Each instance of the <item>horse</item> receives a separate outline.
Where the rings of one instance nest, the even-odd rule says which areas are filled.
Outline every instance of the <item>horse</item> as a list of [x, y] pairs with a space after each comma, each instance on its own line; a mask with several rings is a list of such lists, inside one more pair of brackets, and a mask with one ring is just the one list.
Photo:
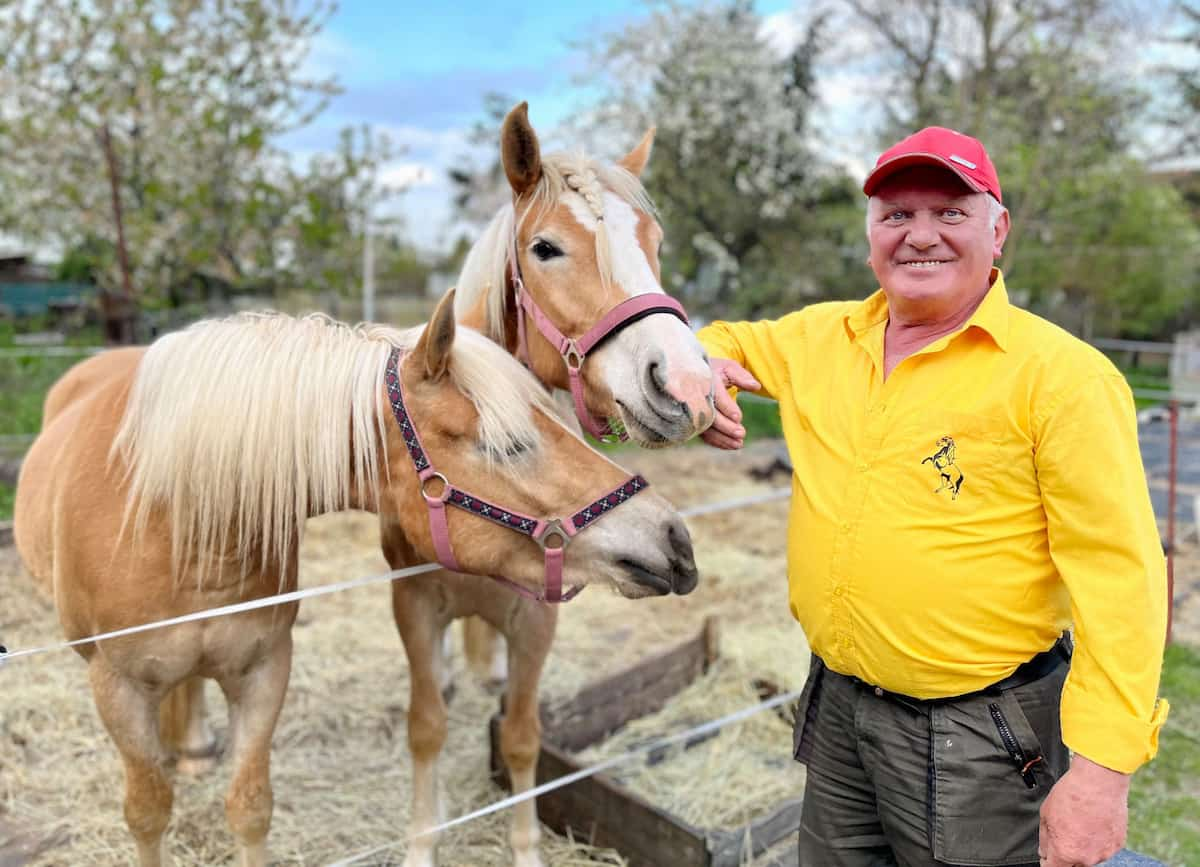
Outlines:
[[[704, 430], [713, 419], [712, 377], [705, 352], [689, 328], [682, 308], [662, 290], [658, 253], [663, 233], [639, 178], [648, 162], [655, 132], [651, 128], [625, 157], [610, 165], [581, 154], [542, 154], [524, 102], [507, 114], [500, 133], [501, 162], [511, 191], [511, 201], [497, 211], [463, 262], [454, 303], [455, 316], [519, 358], [543, 384], [569, 396], [579, 426], [599, 437], [624, 436], [647, 448], [678, 443]], [[461, 617], [468, 664], [484, 681], [507, 682], [506, 712], [501, 730], [501, 749], [515, 792], [532, 787], [540, 741], [537, 699], [540, 676], [554, 637], [557, 615], [554, 607], [447, 571], [392, 584], [392, 611], [411, 668], [408, 738], [413, 764], [412, 843], [406, 857], [406, 867], [427, 867], [434, 863], [435, 835], [414, 836], [436, 824], [441, 813], [435, 765], [446, 736], [447, 713], [443, 694], [450, 690], [445, 640], [449, 623]], [[202, 689], [189, 680], [172, 693], [167, 733], [185, 771], [201, 772], [209, 766], [217, 744], [206, 726]], [[514, 808], [510, 840], [518, 867], [540, 866], [536, 805], [526, 801]], [[395, 569], [427, 560], [413, 549], [400, 521], [385, 505], [379, 510], [383, 555]]]
[[938, 441], [938, 451], [922, 460], [921, 464], [930, 463], [939, 474], [941, 485], [933, 492], [940, 493], [945, 490], [950, 490], [952, 499], [956, 500], [962, 486], [964, 478], [962, 471], [956, 466], [956, 444], [951, 436], [942, 436]]
[[[511, 201], [498, 210], [466, 256], [457, 283], [456, 316], [520, 358], [541, 382], [565, 396], [582, 427], [599, 438], [622, 434], [642, 446], [659, 447], [680, 442], [704, 430], [713, 419], [713, 381], [706, 354], [689, 327], [682, 308], [662, 290], [658, 255], [663, 233], [639, 178], [649, 158], [655, 130], [649, 129], [635, 148], [611, 166], [581, 154], [542, 154], [524, 102], [507, 114], [500, 132], [501, 161], [511, 192]], [[409, 745], [413, 763], [412, 843], [404, 867], [433, 867], [437, 836], [421, 833], [438, 823], [441, 809], [435, 765], [446, 736], [449, 682], [445, 637], [448, 624], [462, 617], [467, 664], [482, 680], [507, 684], [499, 747], [515, 794], [533, 787], [541, 736], [538, 708], [539, 679], [555, 635], [556, 606], [450, 573], [438, 573], [393, 586], [393, 612], [410, 667]], [[540, 867], [540, 830], [533, 800], [515, 805], [509, 837], [516, 867]], [[382, 552], [394, 569], [418, 562], [392, 514], [380, 510]]]
[[[455, 324], [451, 292], [425, 327], [407, 331], [364, 325], [352, 328], [326, 318], [252, 314], [201, 322], [143, 348], [98, 356], [69, 370], [46, 398], [47, 417], [21, 468], [15, 500], [15, 542], [26, 567], [52, 599], [65, 634], [71, 640], [295, 589], [298, 548], [306, 518], [349, 507], [389, 513], [417, 559], [451, 556], [460, 572], [498, 576], [540, 592], [552, 578], [574, 585], [604, 582], [630, 598], [692, 591], [698, 579], [686, 526], [672, 507], [564, 426], [536, 380], [494, 342]], [[168, 863], [164, 837], [174, 796], [158, 711], [168, 693], [201, 677], [217, 680], [229, 703], [232, 773], [224, 807], [242, 867], [264, 866], [273, 804], [268, 751], [288, 682], [297, 601], [79, 645], [99, 715], [123, 759], [126, 776], [124, 815], [142, 867]], [[620, 502], [599, 516], [598, 500]]]

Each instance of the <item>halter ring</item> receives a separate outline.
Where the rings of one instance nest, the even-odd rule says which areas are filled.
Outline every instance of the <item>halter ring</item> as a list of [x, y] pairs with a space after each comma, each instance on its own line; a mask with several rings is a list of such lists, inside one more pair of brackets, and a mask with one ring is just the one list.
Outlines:
[[562, 357], [569, 370], [578, 371], [580, 370], [585, 359], [584, 354], [579, 350], [577, 345], [574, 340], [570, 340], [566, 348], [562, 353]]
[[[448, 499], [452, 489], [446, 477], [441, 472], [434, 472], [421, 480], [421, 493], [427, 502], [438, 502], [445, 503]], [[440, 480], [443, 486], [442, 492], [436, 496], [432, 496], [427, 492], [426, 487], [432, 479]]]
[[[547, 521], [542, 531], [533, 538], [543, 550], [564, 550], [572, 539], [563, 526], [560, 519], [556, 518]], [[555, 547], [547, 543], [552, 536], [560, 539], [561, 543]]]

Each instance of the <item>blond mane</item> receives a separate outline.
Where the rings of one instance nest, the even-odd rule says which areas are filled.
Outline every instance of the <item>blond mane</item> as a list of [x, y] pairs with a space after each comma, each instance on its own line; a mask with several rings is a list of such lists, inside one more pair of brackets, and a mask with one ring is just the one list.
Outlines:
[[[377, 325], [346, 326], [319, 314], [298, 319], [277, 314], [245, 314], [200, 322], [153, 343], [140, 364], [111, 456], [124, 460], [130, 488], [125, 513], [135, 535], [143, 530], [152, 510], [161, 509], [172, 527], [172, 568], [178, 580], [193, 558], [199, 584], [234, 553], [242, 575], [257, 561], [264, 568], [288, 562], [308, 516], [352, 507], [356, 500], [368, 508], [379, 502], [379, 467], [386, 466], [385, 425], [395, 424], [384, 397], [384, 369], [391, 348], [412, 349], [422, 329], [399, 330]], [[538, 382], [495, 343], [462, 326], [456, 332], [449, 368], [450, 379], [478, 408], [480, 443], [501, 462], [511, 442], [539, 442], [530, 407], [538, 407], [553, 417], [554, 410]]]
[[[580, 153], [553, 153], [542, 158], [542, 175], [530, 196], [522, 215], [522, 221], [542, 218], [548, 210], [558, 205], [569, 191], [581, 195], [595, 214], [601, 206], [600, 197], [606, 188], [636, 209], [654, 215], [656, 210], [639, 179], [621, 166], [602, 163]], [[484, 333], [499, 343], [503, 340], [505, 293], [508, 264], [511, 254], [515, 214], [510, 202], [502, 207], [488, 224], [479, 240], [470, 249], [460, 272], [455, 303], [456, 314], [460, 317], [477, 305], [481, 296], [486, 296]], [[602, 221], [595, 241], [601, 281], [606, 285], [611, 281], [611, 257]]]

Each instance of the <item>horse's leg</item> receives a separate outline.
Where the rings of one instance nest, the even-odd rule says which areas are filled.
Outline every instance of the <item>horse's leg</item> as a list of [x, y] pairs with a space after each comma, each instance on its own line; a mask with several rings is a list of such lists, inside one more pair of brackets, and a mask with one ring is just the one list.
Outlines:
[[199, 675], [188, 678], [170, 691], [162, 703], [160, 710], [161, 729], [164, 743], [178, 754], [177, 771], [189, 775], [200, 775], [212, 769], [216, 765], [217, 743], [207, 722], [204, 680]]
[[469, 668], [478, 680], [486, 685], [502, 685], [508, 678], [508, 655], [498, 630], [480, 616], [472, 616], [462, 620], [464, 652]]
[[403, 867], [433, 867], [437, 835], [416, 836], [442, 821], [442, 814], [436, 764], [447, 734], [447, 713], [442, 691], [442, 672], [445, 667], [443, 638], [446, 624], [437, 599], [429, 591], [430, 581], [411, 580], [407, 582], [393, 582], [393, 613], [409, 661], [410, 675], [410, 700], [408, 718], [408, 738], [413, 770], [410, 842]]
[[[505, 715], [501, 724], [500, 737], [501, 753], [509, 772], [514, 794], [526, 791], [535, 785], [536, 766], [541, 742], [541, 729], [538, 707], [538, 690], [541, 673], [552, 644], [557, 620], [557, 609], [553, 606], [523, 600], [517, 607], [515, 616], [505, 630], [508, 641], [509, 677]], [[528, 800], [514, 806], [510, 837], [516, 867], [542, 867], [538, 846], [541, 834], [534, 800]]]
[[292, 638], [289, 629], [275, 639], [273, 645], [247, 669], [224, 674], [218, 679], [230, 705], [230, 722], [229, 751], [232, 757], [232, 776], [225, 802], [226, 817], [236, 841], [239, 867], [265, 867], [267, 862], [266, 839], [272, 818], [273, 802], [269, 765], [271, 740], [286, 693], [292, 658]]
[[173, 802], [173, 785], [164, 770], [165, 753], [159, 734], [158, 708], [162, 695], [126, 678], [109, 664], [101, 653], [94, 653], [89, 661], [88, 672], [96, 707], [105, 726], [121, 754], [126, 774], [124, 812], [127, 825], [136, 842], [140, 867], [162, 867], [171, 863], [165, 851], [163, 836], [169, 821]]

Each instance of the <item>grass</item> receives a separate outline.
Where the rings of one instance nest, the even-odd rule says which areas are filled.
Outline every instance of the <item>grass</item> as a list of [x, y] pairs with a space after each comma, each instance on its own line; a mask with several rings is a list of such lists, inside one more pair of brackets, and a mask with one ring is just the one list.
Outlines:
[[1175, 643], [1166, 650], [1160, 693], [1171, 702], [1170, 715], [1161, 733], [1158, 757], [1135, 774], [1132, 781], [1130, 797], [1129, 848], [1154, 857], [1169, 865], [1200, 865], [1200, 649]]

